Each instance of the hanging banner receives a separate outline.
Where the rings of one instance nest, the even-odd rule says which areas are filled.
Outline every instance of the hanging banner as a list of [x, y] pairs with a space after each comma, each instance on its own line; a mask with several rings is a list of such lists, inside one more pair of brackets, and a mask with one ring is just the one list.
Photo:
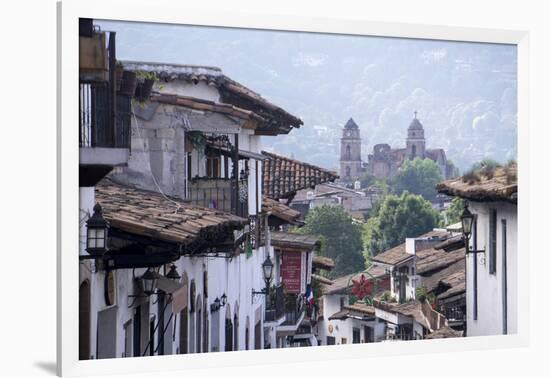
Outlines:
[[282, 278], [283, 284], [285, 288], [287, 293], [298, 294], [301, 292], [302, 280], [302, 253], [292, 252], [287, 252], [283, 251], [281, 271]]

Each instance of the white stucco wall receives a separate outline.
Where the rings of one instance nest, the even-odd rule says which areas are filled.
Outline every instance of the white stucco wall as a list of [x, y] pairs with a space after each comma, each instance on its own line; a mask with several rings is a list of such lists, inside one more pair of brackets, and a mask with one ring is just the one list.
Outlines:
[[[327, 345], [327, 336], [335, 337], [336, 341], [336, 345], [342, 344], [342, 338], [346, 339], [348, 344], [353, 343], [353, 328], [358, 328], [360, 331], [360, 342], [366, 342], [365, 339], [364, 325], [373, 329], [375, 342], [383, 340], [385, 336], [385, 323], [378, 321], [365, 321], [357, 319], [353, 319], [349, 318], [345, 320], [329, 320], [329, 317], [340, 311], [340, 300], [344, 297], [344, 305], [349, 304], [347, 295], [323, 295], [323, 318], [316, 327], [318, 340], [320, 341], [320, 345]], [[332, 325], [332, 332], [328, 329]]]
[[[467, 330], [468, 336], [493, 335], [503, 334], [503, 266], [502, 219], [506, 219], [507, 225], [507, 300], [508, 304], [507, 319], [508, 334], [517, 332], [517, 265], [518, 261], [517, 230], [517, 206], [512, 204], [499, 202], [489, 203], [482, 203], [470, 202], [470, 211], [477, 215], [477, 249], [485, 250], [485, 254], [471, 255], [467, 258]], [[489, 219], [490, 209], [497, 209], [497, 228], [496, 249], [497, 255], [496, 274], [489, 274]], [[478, 320], [473, 319], [473, 283], [474, 279], [473, 266], [475, 257], [478, 262], [477, 270], [478, 274]], [[473, 246], [473, 236], [470, 244]]]

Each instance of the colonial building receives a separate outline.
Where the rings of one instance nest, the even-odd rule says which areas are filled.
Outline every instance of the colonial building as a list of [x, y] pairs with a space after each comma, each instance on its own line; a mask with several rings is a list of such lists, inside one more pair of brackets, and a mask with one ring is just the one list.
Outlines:
[[[405, 243], [378, 254], [372, 258], [373, 265], [386, 269], [391, 278], [389, 293], [385, 299], [380, 294], [373, 303], [376, 310], [376, 316], [386, 321], [386, 338], [391, 339], [422, 339], [434, 332], [451, 326], [446, 314], [450, 315], [456, 330], [463, 330], [464, 318], [464, 253], [456, 239], [457, 235], [442, 229], [436, 229], [416, 238], [407, 238]], [[426, 298], [417, 298], [418, 289], [424, 288], [425, 295], [432, 294], [432, 304], [427, 303]], [[460, 335], [449, 330], [448, 334]], [[446, 337], [444, 332], [440, 337]]]
[[[92, 97], [91, 105], [81, 108], [81, 148], [115, 148], [114, 154], [90, 154], [90, 159], [81, 162], [81, 182], [80, 311], [80, 359], [86, 359], [258, 349], [290, 345], [288, 339], [304, 318], [305, 306], [299, 306], [311, 282], [311, 261], [317, 241], [307, 240], [295, 245], [295, 237], [283, 233], [271, 243], [271, 232], [289, 223], [298, 224], [297, 213], [280, 201], [299, 190], [338, 178], [334, 173], [311, 165], [261, 151], [260, 136], [284, 134], [301, 125], [301, 121], [249, 89], [227, 77], [218, 68], [122, 61], [121, 82], [116, 85], [114, 55], [106, 77], [109, 96], [102, 107], [96, 107], [97, 90], [85, 91], [81, 83], [81, 104]], [[283, 300], [291, 301], [276, 285], [285, 282], [285, 269], [293, 269], [294, 281], [298, 275], [292, 311], [276, 312], [271, 297], [283, 294]], [[110, 139], [93, 139], [108, 125]], [[109, 157], [108, 162], [87, 162], [94, 157]], [[127, 105], [125, 112], [111, 113], [123, 104]], [[116, 102], [121, 94], [127, 102]], [[102, 125], [97, 119], [110, 121]], [[299, 264], [292, 259], [299, 256]]]
[[361, 156], [361, 140], [359, 127], [351, 117], [345, 125], [343, 131], [340, 146], [340, 172], [341, 182], [344, 184], [350, 184], [357, 180], [365, 172]]
[[352, 285], [357, 285], [360, 280], [365, 280], [366, 294], [371, 297], [390, 288], [390, 278], [385, 269], [371, 265], [367, 270], [339, 277], [329, 282], [325, 282], [321, 285], [322, 293], [320, 300], [320, 317], [316, 329], [320, 345], [333, 345], [351, 343], [366, 343], [377, 342], [385, 340], [386, 324], [375, 317], [375, 309], [372, 304], [362, 301], [350, 302], [350, 298], [353, 294]]
[[372, 190], [356, 190], [330, 182], [314, 186], [316, 188], [309, 188], [299, 191], [293, 199], [290, 206], [302, 213], [304, 220], [310, 210], [325, 204], [336, 205], [342, 206], [355, 220], [365, 221], [365, 214], [369, 212], [372, 208], [374, 203], [381, 197]]
[[416, 158], [429, 159], [435, 162], [439, 168], [443, 178], [448, 178], [453, 176], [453, 166], [448, 163], [445, 151], [441, 148], [431, 149], [426, 149], [426, 140], [423, 126], [417, 117], [416, 111], [414, 117], [407, 130], [406, 144], [405, 148], [393, 148], [388, 144], [378, 144], [374, 145], [372, 154], [368, 154], [368, 163], [366, 167], [366, 172], [374, 177], [387, 179], [392, 177], [406, 160], [411, 160]]
[[518, 255], [517, 232], [517, 165], [514, 163], [493, 169], [483, 169], [465, 176], [443, 182], [438, 185], [438, 191], [447, 195], [458, 196], [468, 201], [468, 217], [472, 217], [471, 230], [464, 231], [469, 238], [468, 251], [466, 262], [466, 287], [467, 313], [466, 334], [472, 336], [509, 334], [517, 332], [517, 273]]

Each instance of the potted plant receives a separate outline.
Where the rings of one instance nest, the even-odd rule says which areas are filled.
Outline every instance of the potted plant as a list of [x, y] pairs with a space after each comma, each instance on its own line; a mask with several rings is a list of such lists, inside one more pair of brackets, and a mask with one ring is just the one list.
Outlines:
[[135, 72], [126, 70], [123, 70], [122, 75], [122, 79], [120, 88], [119, 93], [123, 95], [129, 96], [133, 96], [135, 94], [137, 83], [137, 76]]
[[135, 94], [136, 98], [140, 101], [144, 101], [148, 100], [151, 94], [153, 86], [157, 78], [156, 74], [154, 72], [150, 72], [138, 71], [137, 74], [138, 83]]

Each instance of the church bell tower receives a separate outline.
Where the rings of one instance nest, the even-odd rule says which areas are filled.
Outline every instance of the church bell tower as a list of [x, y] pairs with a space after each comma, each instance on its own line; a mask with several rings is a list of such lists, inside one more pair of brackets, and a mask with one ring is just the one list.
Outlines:
[[414, 112], [414, 117], [408, 128], [407, 133], [406, 147], [407, 153], [407, 157], [411, 160], [417, 158], [425, 159], [426, 150], [425, 146], [426, 144], [423, 126], [417, 118], [417, 111]]
[[361, 150], [361, 140], [359, 127], [351, 117], [344, 126], [341, 140], [340, 153], [340, 180], [344, 183], [352, 183], [360, 177], [362, 171]]

